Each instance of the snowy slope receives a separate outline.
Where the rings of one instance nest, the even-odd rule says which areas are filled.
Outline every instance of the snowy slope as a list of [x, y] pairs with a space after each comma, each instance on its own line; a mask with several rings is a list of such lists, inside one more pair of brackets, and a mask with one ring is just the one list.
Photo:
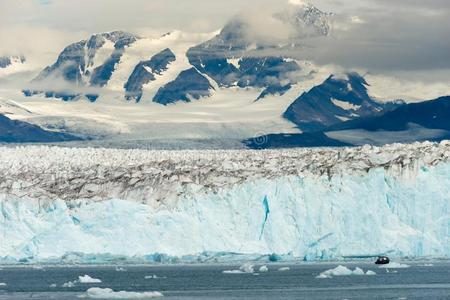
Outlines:
[[450, 243], [448, 234], [450, 182], [450, 143], [420, 144], [352, 149], [328, 149], [255, 152], [251, 151], [169, 152], [50, 148], [44, 147], [3, 148], [0, 154], [1, 165], [0, 232], [3, 241], [0, 245], [0, 257], [10, 256], [7, 260], [26, 258], [36, 261], [64, 256], [70, 260], [72, 256], [89, 261], [120, 255], [144, 257], [154, 261], [158, 256], [146, 256], [157, 252], [175, 256], [190, 255], [193, 260], [206, 251], [251, 254], [287, 254], [306, 259], [325, 259], [351, 255], [387, 253], [394, 256], [450, 256]]

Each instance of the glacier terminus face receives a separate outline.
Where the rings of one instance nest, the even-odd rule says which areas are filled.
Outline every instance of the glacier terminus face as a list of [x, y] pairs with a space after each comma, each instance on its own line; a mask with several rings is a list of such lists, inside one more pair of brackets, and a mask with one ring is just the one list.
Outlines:
[[378, 147], [280, 150], [274, 151], [162, 151], [67, 148], [41, 146], [5, 147], [0, 153], [0, 259], [4, 262], [86, 261], [103, 262], [114, 258], [158, 261], [165, 257], [181, 260], [211, 259], [236, 255], [252, 256], [271, 255], [309, 260], [340, 259], [347, 256], [379, 255], [386, 254], [397, 257], [450, 257], [450, 142], [428, 143], [400, 144]]

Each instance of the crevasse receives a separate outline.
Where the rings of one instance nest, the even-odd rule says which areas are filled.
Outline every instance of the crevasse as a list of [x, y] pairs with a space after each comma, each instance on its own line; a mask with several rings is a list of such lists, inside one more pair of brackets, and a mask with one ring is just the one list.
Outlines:
[[422, 166], [411, 176], [396, 175], [382, 168], [374, 168], [363, 174], [340, 174], [316, 176], [286, 175], [269, 178], [255, 178], [209, 191], [205, 190], [181, 194], [171, 205], [159, 206], [118, 199], [90, 200], [33, 199], [32, 195], [16, 196], [3, 191], [0, 196], [0, 257], [15, 259], [31, 258], [37, 261], [61, 257], [72, 252], [98, 255], [105, 254], [131, 257], [162, 253], [172, 256], [198, 255], [206, 251], [214, 253], [224, 252], [248, 254], [286, 254], [308, 260], [331, 259], [355, 255], [373, 255], [387, 253], [392, 256], [450, 256], [450, 163], [442, 162], [434, 166]]

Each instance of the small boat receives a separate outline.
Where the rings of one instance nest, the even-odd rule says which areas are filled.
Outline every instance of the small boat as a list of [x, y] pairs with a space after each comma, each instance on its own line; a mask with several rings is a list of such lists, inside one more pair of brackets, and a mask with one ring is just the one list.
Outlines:
[[388, 257], [384, 256], [380, 256], [375, 263], [375, 264], [382, 265], [388, 264], [390, 263], [390, 259]]

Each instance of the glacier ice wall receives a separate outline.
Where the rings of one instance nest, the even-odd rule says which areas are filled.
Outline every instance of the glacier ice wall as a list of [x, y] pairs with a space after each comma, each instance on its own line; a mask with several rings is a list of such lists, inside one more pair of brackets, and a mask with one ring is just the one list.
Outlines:
[[[162, 178], [153, 177], [155, 185], [148, 179], [149, 190], [128, 188], [129, 193], [121, 192], [121, 197], [103, 196], [103, 184], [94, 185], [98, 177], [80, 172], [77, 180], [89, 183], [95, 197], [77, 197], [74, 193], [69, 200], [58, 196], [62, 191], [57, 188], [63, 174], [52, 179], [46, 175], [23, 176], [21, 183], [12, 187], [3, 181], [0, 197], [0, 256], [15, 259], [31, 258], [37, 260], [62, 257], [68, 253], [103, 254], [131, 257], [162, 253], [173, 256], [196, 255], [206, 251], [214, 253], [224, 252], [250, 254], [287, 254], [306, 259], [330, 259], [345, 256], [389, 253], [395, 256], [450, 256], [450, 143], [426, 144], [334, 150], [304, 150], [303, 162], [296, 162], [297, 156], [283, 152], [267, 152], [255, 157], [246, 152], [242, 162], [237, 155], [227, 163], [226, 155], [219, 164], [214, 157], [203, 165], [199, 163], [185, 164], [196, 160], [192, 157], [177, 161], [174, 153], [167, 154], [173, 160], [161, 159]], [[48, 153], [42, 153], [39, 160], [27, 159], [27, 166], [16, 166], [21, 158], [14, 160], [14, 167], [8, 169], [9, 174], [20, 174], [26, 167], [31, 173], [40, 167], [38, 162], [52, 170], [52, 163], [45, 163]], [[98, 166], [109, 180], [123, 188], [122, 175], [105, 166]], [[228, 171], [219, 175], [210, 166], [217, 163]], [[144, 160], [136, 164], [123, 165], [124, 170], [146, 165]], [[273, 165], [263, 170], [251, 169], [259, 163]], [[196, 181], [189, 178], [196, 168], [200, 164]], [[171, 179], [178, 170], [187, 168], [184, 175], [177, 174], [177, 180]], [[298, 169], [305, 166], [298, 174], [288, 167], [289, 163]], [[40, 148], [55, 155], [60, 149]], [[167, 191], [171, 181], [174, 185], [176, 194]], [[120, 156], [128, 155], [128, 162], [134, 156], [124, 151]], [[189, 184], [179, 185], [181, 175]], [[42, 188], [53, 184], [52, 190]], [[141, 175], [133, 178], [148, 180]], [[82, 161], [85, 154], [79, 149]], [[280, 164], [286, 164], [286, 168], [278, 168]], [[19, 151], [36, 151], [24, 148]], [[68, 174], [75, 163], [68, 167]], [[138, 191], [145, 191], [145, 198]]]

